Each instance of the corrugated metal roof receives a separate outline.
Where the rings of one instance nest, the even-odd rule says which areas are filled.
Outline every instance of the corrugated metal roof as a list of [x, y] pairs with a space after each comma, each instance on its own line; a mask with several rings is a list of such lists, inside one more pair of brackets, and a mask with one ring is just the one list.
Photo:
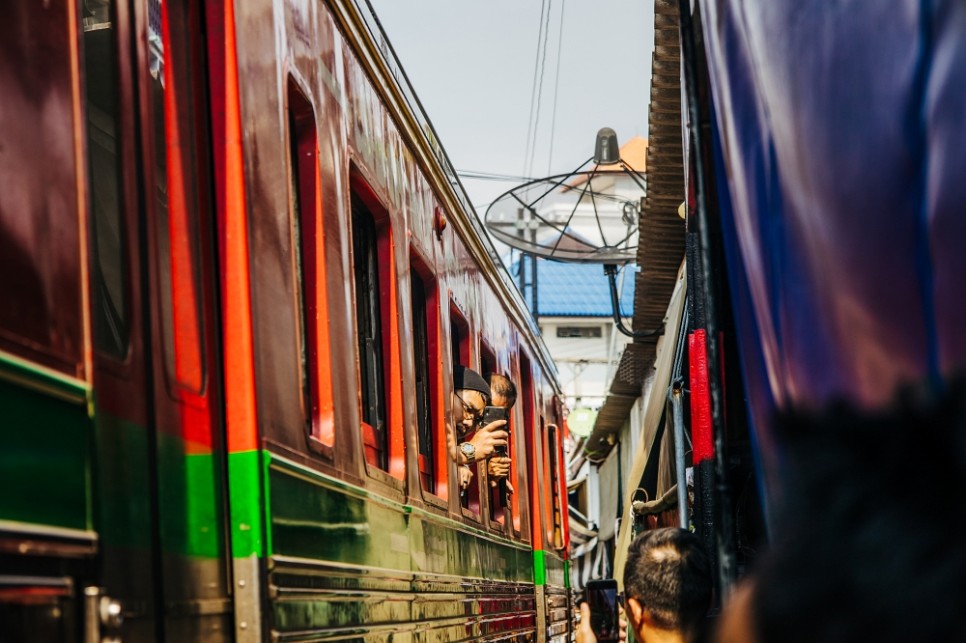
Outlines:
[[[612, 317], [613, 313], [608, 280], [601, 265], [557, 262], [538, 258], [537, 267], [538, 316], [585, 317]], [[634, 264], [623, 268], [617, 276], [621, 310], [623, 317], [630, 317], [633, 313], [634, 292], [636, 272]], [[509, 267], [516, 284], [520, 285], [520, 264], [518, 260]], [[524, 298], [528, 305], [532, 305], [531, 291], [528, 285], [523, 291]], [[530, 264], [528, 260], [525, 267], [529, 281]]]
[[[681, 118], [680, 80], [679, 9], [677, 0], [655, 0], [655, 40], [652, 60], [651, 99], [649, 110], [649, 140], [646, 165], [647, 195], [640, 217], [640, 237], [637, 260], [641, 269], [637, 276], [634, 299], [633, 330], [658, 329], [663, 322], [685, 251], [685, 227], [676, 210], [685, 198]], [[612, 446], [609, 436], [619, 431], [654, 364], [657, 337], [637, 341], [624, 351], [615, 377], [585, 448], [590, 459], [598, 462], [606, 456]]]

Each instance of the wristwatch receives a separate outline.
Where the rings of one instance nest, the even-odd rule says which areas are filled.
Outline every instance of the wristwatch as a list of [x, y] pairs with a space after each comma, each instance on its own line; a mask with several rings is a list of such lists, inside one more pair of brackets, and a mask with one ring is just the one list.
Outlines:
[[475, 446], [469, 442], [464, 442], [460, 444], [459, 448], [461, 452], [469, 463], [475, 461], [476, 450]]

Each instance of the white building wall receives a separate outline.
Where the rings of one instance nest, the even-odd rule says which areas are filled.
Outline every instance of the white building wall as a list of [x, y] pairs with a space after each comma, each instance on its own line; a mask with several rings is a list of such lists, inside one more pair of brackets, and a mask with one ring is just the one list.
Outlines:
[[[540, 317], [539, 324], [546, 345], [557, 366], [567, 405], [571, 409], [579, 407], [599, 408], [604, 400], [625, 346], [633, 340], [615, 329], [612, 318], [572, 317]], [[558, 330], [563, 327], [600, 328], [601, 338], [586, 338], [558, 337]]]

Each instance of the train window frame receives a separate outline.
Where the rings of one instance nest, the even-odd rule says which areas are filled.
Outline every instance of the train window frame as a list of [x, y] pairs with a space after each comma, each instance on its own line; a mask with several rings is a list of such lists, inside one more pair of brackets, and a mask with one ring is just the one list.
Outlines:
[[[452, 365], [453, 370], [458, 365], [462, 365], [468, 368], [473, 368], [471, 344], [472, 331], [468, 318], [452, 293], [450, 293], [449, 302], [449, 313], [450, 346]], [[456, 494], [461, 516], [483, 525], [484, 516], [483, 509], [483, 496], [480, 485], [481, 473], [481, 462], [472, 464], [473, 474], [470, 484], [465, 490], [457, 490]], [[458, 485], [459, 479], [458, 474], [453, 483]]]
[[[127, 208], [131, 202], [130, 181], [126, 168], [131, 142], [124, 138], [132, 135], [129, 116], [121, 112], [119, 108], [128, 78], [123, 78], [119, 43], [117, 39], [117, 28], [89, 29], [85, 28], [83, 34], [84, 44], [83, 69], [87, 142], [88, 237], [89, 241], [91, 340], [95, 353], [124, 375], [131, 366], [133, 348], [132, 327], [137, 323], [131, 301], [136, 296], [131, 279], [133, 271], [130, 249], [132, 232]], [[112, 296], [105, 299], [101, 291], [109, 286], [103, 276], [103, 249], [100, 242], [110, 232], [116, 232], [117, 251], [112, 258], [120, 277], [119, 286], [121, 297], [120, 311]], [[114, 182], [109, 196], [114, 197], [116, 230], [106, 232], [99, 225], [100, 200], [94, 177], [111, 176]], [[113, 102], [114, 111], [108, 114], [95, 106], [91, 98], [91, 70], [102, 70], [112, 77], [106, 82], [113, 94], [107, 98]], [[114, 57], [105, 64], [97, 64], [91, 53], [93, 46], [86, 40], [90, 32], [92, 38], [108, 39], [109, 54]], [[104, 324], [110, 322], [112, 327], [119, 320], [125, 322], [121, 343], [114, 347], [105, 345]], [[95, 148], [114, 154], [112, 168], [106, 172], [95, 170]], [[112, 136], [116, 147], [112, 149], [98, 148], [96, 143]], [[109, 18], [112, 24], [117, 24], [115, 4], [111, 3]], [[111, 319], [98, 321], [102, 314]]]
[[462, 308], [451, 293], [449, 298], [450, 324], [450, 343], [452, 366], [462, 365], [471, 368], [470, 329], [468, 319]]
[[[167, 392], [172, 399], [188, 403], [206, 395], [208, 383], [207, 349], [204, 331], [206, 320], [202, 295], [204, 288], [201, 272], [201, 216], [211, 214], [204, 181], [199, 179], [199, 166], [204, 166], [205, 129], [195, 92], [197, 88], [196, 61], [179, 59], [182, 51], [193, 57], [192, 46], [175, 46], [172, 38], [192, 33], [184, 24], [172, 29], [168, 4], [161, 4], [161, 48], [152, 48], [151, 55], [160, 57], [156, 66], [163, 72], [157, 77], [152, 76], [151, 98], [153, 102], [155, 195], [154, 205], [159, 286], [162, 348]], [[160, 194], [162, 183], [167, 192]]]
[[[522, 431], [524, 443], [523, 453], [526, 461], [517, 470], [522, 471], [526, 478], [526, 513], [521, 506], [520, 514], [519, 535], [524, 542], [532, 543], [535, 548], [540, 543], [535, 535], [539, 534], [539, 522], [543, 513], [540, 504], [537, 447], [542, 441], [536, 432], [534, 418], [538, 410], [532, 359], [522, 350], [519, 355], [520, 365], [520, 380], [518, 386], [518, 399], [523, 419]], [[515, 527], [516, 516], [512, 514]]]
[[[554, 550], [558, 552], [564, 551], [566, 540], [565, 536], [564, 515], [566, 510], [561, 493], [561, 475], [565, 470], [563, 455], [562, 431], [556, 422], [547, 422], [545, 426], [547, 441], [548, 461], [547, 459], [546, 475], [549, 480], [551, 492], [550, 496], [549, 534], [550, 542]], [[541, 424], [545, 421], [542, 415]]]
[[[398, 284], [395, 263], [394, 237], [389, 210], [378, 196], [357, 165], [350, 163], [349, 182], [352, 291], [355, 329], [357, 336], [356, 350], [360, 429], [362, 433], [363, 459], [367, 476], [401, 492], [404, 488], [407, 472], [404, 438], [402, 404], [402, 377], [400, 368]], [[370, 314], [377, 311], [379, 341], [369, 338], [374, 349], [370, 352], [363, 347], [360, 330], [360, 299], [358, 253], [365, 250], [370, 280], [375, 273], [378, 287], [364, 288]], [[367, 390], [376, 394], [377, 411], [381, 411], [382, 435], [365, 419]], [[376, 374], [364, 370], [363, 358], [373, 354]], [[376, 444], [366, 444], [372, 433], [370, 442], [381, 442]]]
[[327, 324], [312, 323], [319, 318], [319, 311], [328, 310], [328, 295], [326, 287], [326, 259], [324, 251], [324, 213], [320, 162], [317, 111], [304, 84], [290, 72], [287, 78], [286, 97], [286, 139], [289, 156], [290, 219], [292, 228], [296, 280], [296, 296], [300, 366], [301, 398], [304, 424], [311, 449], [329, 460], [334, 459], [335, 435], [334, 399], [332, 390], [330, 341]]
[[[417, 250], [410, 246], [410, 289], [412, 320], [414, 335], [412, 343], [414, 375], [413, 384], [416, 388], [412, 397], [416, 404], [417, 476], [424, 501], [444, 510], [448, 504], [449, 458], [446, 440], [445, 415], [442, 386], [443, 363], [441, 345], [440, 301], [439, 284], [429, 264]], [[420, 346], [415, 331], [418, 325], [425, 333], [423, 351], [424, 355], [426, 384], [426, 426], [421, 426], [417, 377], [420, 363]], [[427, 463], [421, 460], [428, 460], [431, 485], [427, 485], [424, 469]], [[423, 452], [423, 442], [427, 437], [430, 445], [428, 454]], [[421, 293], [414, 288], [416, 282], [420, 283]], [[417, 306], [417, 297], [421, 294], [421, 306]]]
[[[76, 383], [91, 381], [91, 338], [90, 331], [93, 265], [88, 249], [91, 242], [90, 156], [82, 153], [88, 133], [86, 82], [76, 52], [86, 37], [80, 19], [69, 11], [50, 11], [46, 4], [26, 3], [20, 6], [17, 30], [30, 35], [29, 45], [5, 48], [10, 69], [15, 69], [24, 81], [4, 88], [5, 106], [21, 105], [3, 113], [5, 157], [24, 164], [22, 171], [30, 172], [29, 180], [7, 181], [0, 202], [0, 270], [9, 277], [0, 288], [0, 372], [12, 373], [22, 360], [39, 367], [33, 375], [49, 370]], [[116, 65], [110, 72], [120, 75]]]
[[[521, 377], [510, 377], [517, 387], [518, 399], [510, 414], [511, 423], [509, 452], [511, 460], [510, 481], [514, 489], [514, 494], [509, 495], [507, 500], [508, 520], [506, 521], [508, 533], [514, 538], [523, 539], [526, 532], [525, 525], [524, 511], [518, 498], [527, 497], [528, 489], [526, 470], [528, 459], [526, 448], [525, 436], [521, 436], [518, 428], [523, 425], [522, 406], [520, 399], [522, 392], [519, 384]], [[519, 352], [514, 351], [511, 355], [510, 373], [520, 373], [521, 363]]]

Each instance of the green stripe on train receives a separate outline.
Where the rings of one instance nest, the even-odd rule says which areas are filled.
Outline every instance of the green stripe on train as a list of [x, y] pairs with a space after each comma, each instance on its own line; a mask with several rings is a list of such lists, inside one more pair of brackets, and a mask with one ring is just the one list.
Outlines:
[[533, 560], [531, 551], [525, 544], [512, 542], [499, 535], [463, 523], [435, 513], [381, 497], [366, 490], [285, 460], [274, 459], [268, 471], [270, 485], [272, 554], [341, 564], [408, 571], [437, 573], [454, 576], [523, 583], [533, 583]]
[[0, 456], [0, 520], [85, 530], [91, 528], [89, 459], [90, 455], [90, 422], [85, 388], [63, 378], [54, 378], [44, 371], [32, 371], [5, 358], [0, 365], [0, 437], [3, 445]]
[[559, 587], [569, 587], [569, 563], [554, 552], [539, 550], [534, 550], [534, 582], [538, 585], [549, 585]]
[[[237, 558], [247, 558], [253, 555], [264, 557], [270, 549], [270, 540], [266, 539], [262, 499], [268, 497], [267, 488], [267, 469], [270, 459], [267, 453], [260, 450], [252, 450], [228, 454], [228, 468], [232, 557]], [[264, 511], [268, 511], [267, 505]]]
[[221, 460], [210, 453], [200, 454], [185, 454], [185, 441], [179, 436], [160, 434], [158, 440], [159, 481], [158, 490], [162, 545], [165, 551], [203, 558], [217, 558], [222, 556], [225, 548], [224, 529], [224, 504], [220, 487], [225, 477]]

